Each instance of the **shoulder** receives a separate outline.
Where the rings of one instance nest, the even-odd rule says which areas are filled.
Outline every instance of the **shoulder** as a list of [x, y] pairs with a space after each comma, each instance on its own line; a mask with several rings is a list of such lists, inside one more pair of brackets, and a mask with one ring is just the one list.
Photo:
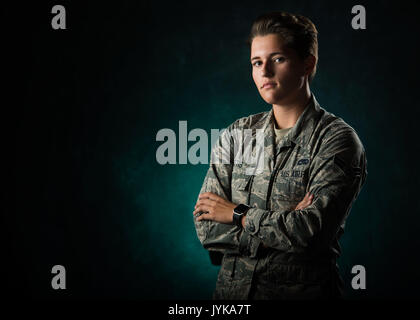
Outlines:
[[320, 137], [322, 137], [321, 150], [324, 155], [339, 153], [346, 154], [348, 158], [359, 157], [365, 154], [365, 149], [361, 140], [355, 129], [349, 124], [341, 118], [323, 109], [323, 113], [318, 123]]
[[230, 124], [224, 129], [220, 130], [218, 138], [218, 142], [215, 148], [222, 148], [227, 149], [232, 146], [236, 143], [241, 143], [242, 135], [242, 131], [246, 129], [253, 129], [262, 127], [263, 124], [269, 114], [269, 111], [259, 112], [261, 113], [252, 114], [248, 116], [239, 118]]
[[363, 145], [355, 129], [343, 119], [324, 109], [324, 113], [320, 120], [320, 126], [323, 133], [324, 138], [328, 141], [342, 140], [346, 142], [350, 142], [354, 144], [358, 145], [363, 148]]
[[325, 160], [332, 161], [335, 168], [340, 168], [339, 172], [343, 172], [346, 176], [350, 178], [360, 177], [363, 182], [365, 181], [367, 174], [367, 161], [365, 149], [355, 129], [349, 124], [341, 118], [331, 113], [326, 111], [322, 115], [318, 123], [319, 131], [319, 140], [320, 144], [317, 153], [315, 154], [315, 158], [321, 160], [321, 164]]
[[239, 118], [228, 126], [229, 129], [252, 129], [260, 127], [264, 122], [269, 115], [269, 111], [266, 111], [254, 114]]

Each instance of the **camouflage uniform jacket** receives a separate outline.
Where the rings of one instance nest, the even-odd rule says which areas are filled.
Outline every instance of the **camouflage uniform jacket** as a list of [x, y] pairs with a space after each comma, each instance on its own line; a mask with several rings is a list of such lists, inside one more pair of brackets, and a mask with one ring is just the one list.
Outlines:
[[[217, 163], [211, 161], [200, 192], [212, 192], [236, 204], [243, 203], [253, 207], [246, 213], [245, 228], [206, 220], [194, 221], [198, 238], [206, 250], [223, 253], [223, 257], [213, 297], [215, 299], [285, 299], [328, 298], [340, 296], [342, 283], [335, 260], [342, 253], [338, 241], [343, 232], [346, 218], [365, 181], [367, 174], [367, 162], [364, 148], [354, 129], [338, 117], [322, 108], [312, 94], [310, 101], [292, 129], [284, 136], [279, 145], [275, 146], [273, 110], [260, 113], [239, 119], [223, 131], [212, 150], [212, 156], [217, 153], [230, 156], [229, 162]], [[258, 173], [253, 165], [235, 162], [235, 143], [232, 133], [234, 129], [263, 129], [264, 167]], [[308, 192], [315, 194], [312, 204], [302, 210], [293, 210]], [[248, 146], [256, 145], [256, 141], [249, 141]], [[251, 140], [257, 139], [254, 132]]]

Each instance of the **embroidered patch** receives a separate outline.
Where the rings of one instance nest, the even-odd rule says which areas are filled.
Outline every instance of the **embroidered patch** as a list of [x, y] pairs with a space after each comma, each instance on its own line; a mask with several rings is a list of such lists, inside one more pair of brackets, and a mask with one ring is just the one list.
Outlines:
[[299, 178], [304, 177], [306, 171], [298, 170], [281, 170], [280, 173], [281, 177], [285, 178], [290, 177], [295, 178]]
[[309, 159], [300, 159], [297, 164], [298, 165], [304, 165], [309, 163]]

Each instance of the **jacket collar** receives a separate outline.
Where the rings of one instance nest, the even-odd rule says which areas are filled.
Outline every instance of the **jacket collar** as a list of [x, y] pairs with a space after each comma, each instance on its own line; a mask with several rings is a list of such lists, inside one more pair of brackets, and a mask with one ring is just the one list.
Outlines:
[[[308, 142], [322, 113], [322, 109], [316, 99], [313, 93], [312, 93], [309, 101], [306, 107], [291, 130], [287, 133], [276, 147], [276, 154], [279, 153], [281, 148], [291, 146], [292, 144], [298, 145], [304, 148]], [[271, 109], [266, 115], [266, 117], [262, 118], [260, 123], [258, 123], [264, 131], [266, 151], [267, 155], [272, 158], [274, 154], [274, 148], [269, 146], [274, 146], [275, 142], [274, 124], [275, 120], [273, 109]]]

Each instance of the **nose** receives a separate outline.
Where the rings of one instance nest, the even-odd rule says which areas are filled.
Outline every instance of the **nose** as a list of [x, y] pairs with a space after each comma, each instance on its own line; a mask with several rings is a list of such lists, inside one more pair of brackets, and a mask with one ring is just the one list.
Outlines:
[[272, 66], [269, 61], [268, 61], [263, 64], [261, 69], [262, 71], [262, 76], [267, 77], [271, 77], [273, 74], [273, 70]]

